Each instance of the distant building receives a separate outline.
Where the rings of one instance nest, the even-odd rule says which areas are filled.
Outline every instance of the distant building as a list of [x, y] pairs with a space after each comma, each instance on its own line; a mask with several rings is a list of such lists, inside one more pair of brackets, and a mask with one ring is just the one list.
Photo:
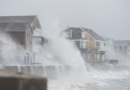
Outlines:
[[117, 59], [116, 56], [114, 46], [114, 39], [106, 38], [103, 39], [106, 41], [106, 47], [108, 50], [105, 55], [105, 58], [108, 60], [113, 60]]
[[84, 28], [80, 28], [70, 27], [66, 29], [65, 29], [63, 33], [64, 33], [64, 37], [65, 35], [67, 39], [71, 41], [75, 42], [76, 45], [79, 50], [80, 50], [81, 54], [86, 61], [89, 62], [97, 62], [104, 61], [105, 59], [105, 53], [107, 50], [105, 46], [106, 42], [102, 37], [97, 34], [92, 30]]
[[130, 58], [130, 40], [119, 40], [114, 42], [115, 45], [114, 45], [116, 56], [118, 60], [129, 60]]

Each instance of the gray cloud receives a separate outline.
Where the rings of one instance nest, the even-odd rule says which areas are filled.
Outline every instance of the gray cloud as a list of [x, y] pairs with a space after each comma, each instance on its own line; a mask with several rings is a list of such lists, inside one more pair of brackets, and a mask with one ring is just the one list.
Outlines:
[[48, 26], [44, 26], [44, 20], [46, 20], [46, 18], [51, 18], [58, 19], [60, 23], [59, 26], [63, 29], [65, 29], [68, 25], [74, 27], [84, 27], [92, 29], [96, 32], [102, 36], [103, 36], [116, 39], [130, 39], [130, 34], [129, 36], [130, 30], [130, 0], [0, 0], [0, 16], [17, 15], [38, 15], [39, 19], [42, 24], [43, 29]]

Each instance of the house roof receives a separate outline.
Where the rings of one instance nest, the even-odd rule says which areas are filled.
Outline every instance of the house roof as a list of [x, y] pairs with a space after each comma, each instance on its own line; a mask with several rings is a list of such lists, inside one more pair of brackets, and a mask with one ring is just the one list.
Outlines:
[[0, 21], [0, 31], [14, 32], [22, 32], [26, 31], [27, 27], [31, 24], [27, 23], [16, 23], [12, 22], [6, 23], [1, 23]]
[[75, 27], [70, 27], [67, 29], [64, 30], [67, 31], [73, 30], [77, 32], [82, 32], [84, 31], [79, 28]]
[[97, 40], [104, 41], [106, 40], [102, 39], [104, 38], [100, 36], [92, 30], [84, 28], [81, 28], [84, 30], [94, 38]]
[[28, 22], [32, 24], [34, 20], [36, 17], [37, 16], [0, 16], [0, 22]]
[[130, 42], [130, 40], [117, 40], [114, 42], [115, 46], [125, 46], [129, 44]]
[[89, 29], [76, 27], [77, 28], [73, 27], [69, 27], [69, 28], [64, 31], [66, 31], [75, 30], [73, 31], [80, 32], [84, 32], [85, 31], [89, 34], [94, 38], [97, 40], [104, 41], [105, 41], [103, 37], [100, 36], [92, 30]]
[[69, 28], [64, 31], [68, 31], [73, 30], [74, 32], [72, 36], [73, 37], [67, 37], [67, 39], [72, 40], [90, 40], [87, 38], [81, 38], [81, 36], [79, 32], [81, 32], [83, 31], [79, 28]]
[[[27, 22], [30, 23], [31, 27], [33, 25], [35, 29], [36, 28], [40, 28], [41, 30], [41, 28], [40, 24], [36, 15], [31, 15], [33, 16], [0, 16], [0, 23], [7, 23], [12, 22], [19, 23], [23, 23]], [[34, 26], [33, 24], [34, 22], [35, 24]]]

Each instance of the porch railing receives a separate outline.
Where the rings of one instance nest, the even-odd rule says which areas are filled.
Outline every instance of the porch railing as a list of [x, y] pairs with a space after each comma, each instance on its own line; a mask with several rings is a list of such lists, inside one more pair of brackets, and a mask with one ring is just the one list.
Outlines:
[[105, 63], [109, 61], [108, 59], [101, 59], [103, 60], [99, 59], [100, 60], [96, 59], [86, 59], [85, 61], [89, 63]]
[[83, 46], [79, 47], [81, 48], [85, 48], [94, 49], [98, 49], [100, 51], [109, 51], [109, 47], [101, 47], [97, 46], [95, 47]]

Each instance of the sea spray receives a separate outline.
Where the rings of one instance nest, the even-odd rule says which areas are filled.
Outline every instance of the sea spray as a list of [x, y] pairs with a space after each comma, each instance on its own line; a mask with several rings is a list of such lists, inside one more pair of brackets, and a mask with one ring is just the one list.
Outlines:
[[[65, 65], [69, 65], [71, 67], [72, 71], [84, 71], [82, 72], [86, 71], [86, 69], [84, 61], [82, 57], [81, 58], [81, 54], [80, 52], [76, 47], [74, 43], [73, 45], [73, 42], [68, 41], [65, 37], [61, 35], [61, 33], [63, 29], [59, 27], [59, 23], [60, 24], [58, 19], [54, 19], [50, 18], [46, 20], [45, 19], [44, 27], [42, 33], [43, 37], [47, 38], [48, 39], [48, 43], [43, 47], [43, 54], [48, 53], [48, 56], [52, 57], [52, 63], [50, 61], [50, 64], [57, 63], [58, 64]], [[42, 62], [47, 62], [43, 60]], [[46, 55], [45, 57], [47, 57]]]

